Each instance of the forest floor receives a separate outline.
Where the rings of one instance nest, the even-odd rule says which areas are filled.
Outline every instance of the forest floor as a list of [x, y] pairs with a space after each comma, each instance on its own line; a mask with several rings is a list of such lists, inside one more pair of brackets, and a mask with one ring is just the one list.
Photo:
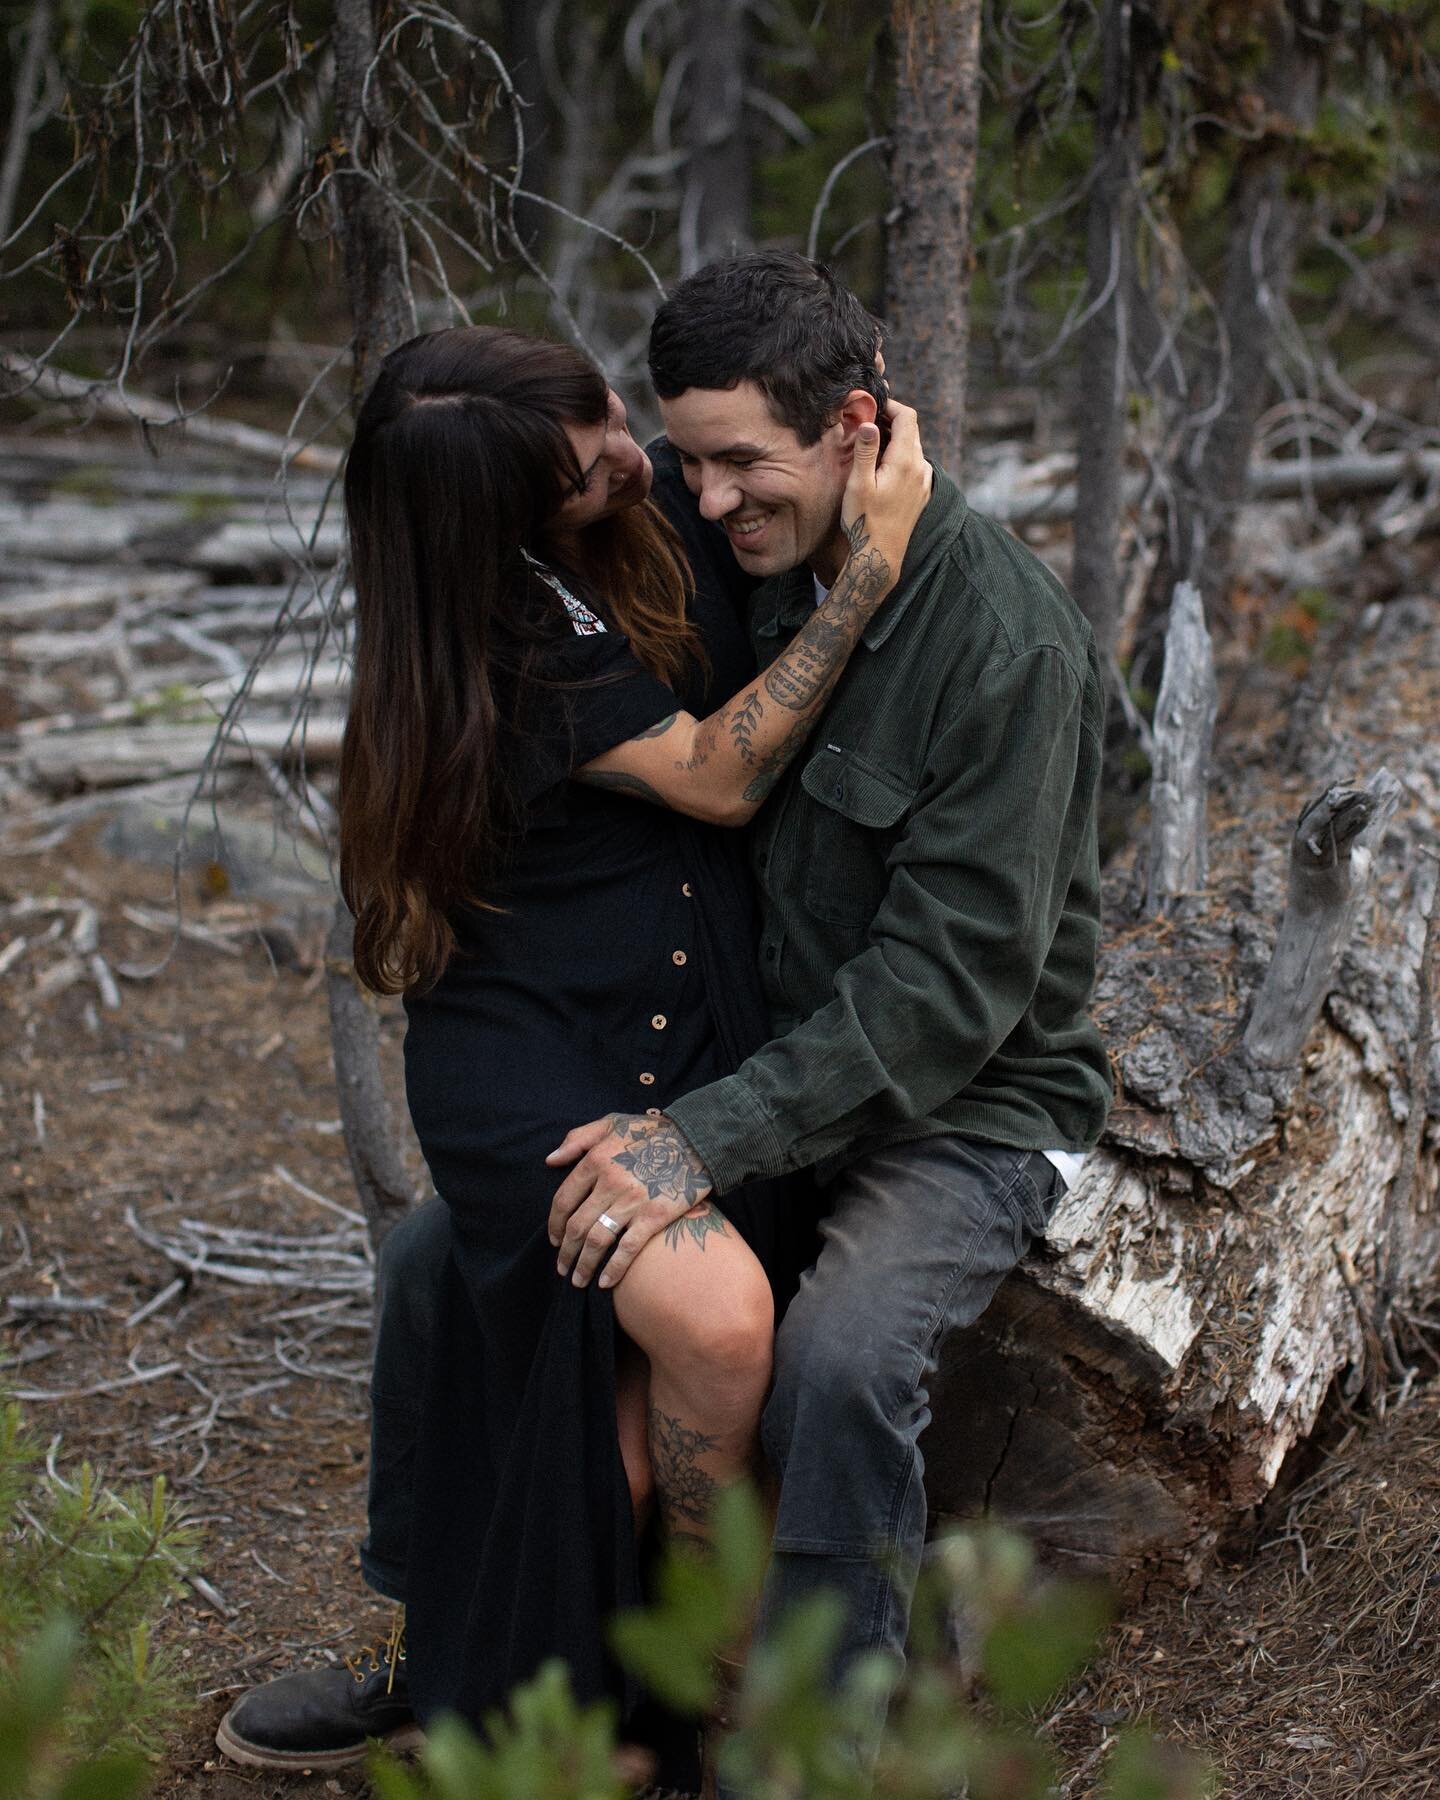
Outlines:
[[[60, 1463], [88, 1455], [117, 1483], [163, 1474], [204, 1533], [203, 1592], [187, 1588], [168, 1616], [162, 1638], [194, 1684], [195, 1710], [177, 1723], [158, 1792], [223, 1800], [368, 1791], [361, 1775], [274, 1779], [221, 1764], [212, 1745], [218, 1716], [240, 1690], [298, 1663], [339, 1656], [386, 1629], [390, 1611], [359, 1582], [355, 1554], [364, 1509], [366, 1304], [362, 1296], [245, 1286], [199, 1273], [136, 1324], [126, 1320], [175, 1281], [176, 1268], [135, 1233], [182, 1235], [179, 1221], [328, 1242], [322, 1273], [361, 1253], [361, 1236], [323, 1200], [350, 1204], [329, 1053], [318, 911], [237, 902], [213, 870], [185, 878], [185, 916], [211, 936], [180, 939], [163, 974], [122, 982], [119, 1010], [105, 1010], [87, 981], [47, 994], [35, 981], [64, 960], [65, 940], [31, 945], [25, 982], [7, 981], [12, 1009], [0, 1106], [0, 1270], [11, 1305], [0, 1308], [0, 1351], [21, 1361], [11, 1373], [39, 1430], [61, 1434]], [[1440, 1795], [1440, 1395], [1431, 1389], [1381, 1427], [1356, 1432], [1187, 1598], [1165, 1596], [1124, 1617], [1049, 1725], [1073, 1796], [1095, 1791], [1114, 1732], [1136, 1715], [1213, 1758], [1226, 1796], [1394, 1796]], [[44, 853], [13, 858], [0, 878], [0, 906], [29, 896], [86, 902], [99, 912], [99, 947], [112, 963], [153, 963], [168, 941], [136, 923], [171, 906], [170, 871], [106, 853], [90, 824]], [[397, 1055], [400, 1019], [387, 1014], [387, 1055]]]

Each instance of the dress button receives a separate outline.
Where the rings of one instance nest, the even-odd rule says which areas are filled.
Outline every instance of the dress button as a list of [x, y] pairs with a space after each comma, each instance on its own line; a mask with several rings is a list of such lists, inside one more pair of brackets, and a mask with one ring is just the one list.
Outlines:
[[677, 967], [686, 965], [688, 958], [684, 951], [678, 950], [672, 953], [672, 961]]
[[665, 1029], [667, 1025], [668, 1021], [665, 1015], [657, 1013], [650, 1021], [652, 1028], [658, 1031]]
[[692, 897], [692, 890], [691, 886], [688, 882], [682, 884], [682, 894], [686, 897]]
[[647, 1086], [655, 1084], [656, 1076], [650, 1072], [641, 1072], [638, 1078], [640, 1083]]

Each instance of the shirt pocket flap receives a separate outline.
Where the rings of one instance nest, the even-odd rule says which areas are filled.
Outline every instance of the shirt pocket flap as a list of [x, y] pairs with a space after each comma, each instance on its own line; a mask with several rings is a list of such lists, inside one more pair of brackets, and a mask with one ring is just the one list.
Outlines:
[[827, 744], [811, 756], [802, 773], [802, 786], [814, 800], [869, 828], [892, 827], [914, 801], [916, 788], [897, 772], [881, 769], [857, 753]]

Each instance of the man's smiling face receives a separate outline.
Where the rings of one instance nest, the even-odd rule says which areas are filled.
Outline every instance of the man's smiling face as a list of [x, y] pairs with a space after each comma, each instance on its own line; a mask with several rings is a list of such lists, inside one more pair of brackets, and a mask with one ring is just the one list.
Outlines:
[[691, 388], [659, 403], [666, 434], [679, 456], [684, 476], [704, 518], [721, 522], [738, 561], [747, 574], [767, 578], [809, 561], [824, 582], [832, 581], [846, 550], [839, 528], [841, 502], [853, 453], [854, 427], [843, 415], [813, 445], [802, 445], [795, 431], [776, 419], [761, 388], [746, 379], [729, 390]]

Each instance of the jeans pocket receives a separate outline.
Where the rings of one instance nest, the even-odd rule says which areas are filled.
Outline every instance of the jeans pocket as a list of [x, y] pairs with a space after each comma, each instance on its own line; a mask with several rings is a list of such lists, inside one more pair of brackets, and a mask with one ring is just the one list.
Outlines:
[[1040, 1151], [1029, 1152], [1017, 1176], [1014, 1191], [1015, 1199], [1027, 1229], [1033, 1238], [1043, 1238], [1067, 1185], [1060, 1172]]

